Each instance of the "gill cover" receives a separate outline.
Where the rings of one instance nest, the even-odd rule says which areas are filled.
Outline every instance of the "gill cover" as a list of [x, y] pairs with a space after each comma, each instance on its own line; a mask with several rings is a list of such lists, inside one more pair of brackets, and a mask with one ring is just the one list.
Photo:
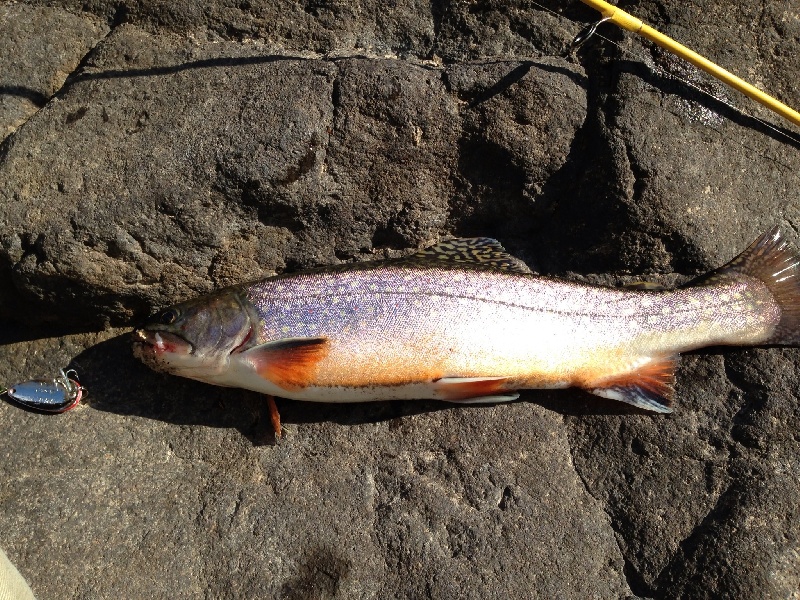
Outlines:
[[149, 318], [143, 326], [137, 330], [139, 347], [134, 351], [151, 366], [160, 370], [192, 376], [182, 371], [202, 368], [217, 371], [227, 364], [228, 356], [233, 352], [240, 352], [256, 344], [258, 333], [258, 318], [254, 308], [238, 289], [227, 289], [210, 295], [178, 304], [163, 310]]

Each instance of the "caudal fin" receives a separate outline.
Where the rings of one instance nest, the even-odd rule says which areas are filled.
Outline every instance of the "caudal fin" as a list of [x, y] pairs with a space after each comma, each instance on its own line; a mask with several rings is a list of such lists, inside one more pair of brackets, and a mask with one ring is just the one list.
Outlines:
[[757, 239], [743, 252], [737, 257], [699, 282], [705, 285], [721, 280], [746, 275], [757, 279], [764, 283], [773, 296], [780, 309], [780, 320], [771, 337], [763, 343], [785, 345], [800, 345], [800, 256], [797, 251], [782, 235], [779, 229], [776, 225]]

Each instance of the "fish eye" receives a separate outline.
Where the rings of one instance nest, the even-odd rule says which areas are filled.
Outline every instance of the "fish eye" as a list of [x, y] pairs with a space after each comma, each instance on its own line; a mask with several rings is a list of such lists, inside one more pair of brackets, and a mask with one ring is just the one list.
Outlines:
[[174, 323], [177, 319], [179, 315], [177, 310], [173, 309], [169, 309], [163, 312], [162, 312], [158, 319], [159, 323], [163, 325], [170, 325]]

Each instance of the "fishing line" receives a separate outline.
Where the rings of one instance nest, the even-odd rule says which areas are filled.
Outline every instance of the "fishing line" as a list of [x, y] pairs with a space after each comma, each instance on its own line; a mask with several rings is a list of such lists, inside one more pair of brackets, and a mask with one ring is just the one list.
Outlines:
[[[800, 148], [800, 138], [792, 133], [741, 108], [727, 99], [701, 87], [697, 84], [674, 73], [663, 69], [654, 64], [647, 56], [639, 55], [635, 51], [624, 48], [619, 44], [604, 36], [595, 32], [594, 35], [603, 40], [616, 46], [620, 51], [633, 57], [651, 71], [664, 78], [675, 80], [697, 92], [723, 105], [741, 115], [756, 122], [796, 146]], [[696, 73], [701, 74], [701, 70], [687, 64], [687, 68], [694, 69]], [[588, 41], [588, 37], [580, 43]], [[670, 110], [671, 114], [678, 114]], [[725, 118], [722, 114], [718, 116]]]
[[[800, 136], [776, 125], [741, 108], [728, 99], [720, 96], [683, 77], [664, 69], [653, 63], [652, 58], [627, 48], [597, 32], [597, 28], [610, 19], [606, 17], [583, 27], [574, 40], [569, 53], [575, 52], [578, 46], [582, 46], [594, 36], [616, 47], [623, 56], [630, 57], [654, 74], [664, 79], [677, 81], [706, 98], [722, 105], [746, 119], [751, 120], [772, 133], [775, 139], [788, 143], [796, 148], [800, 148]], [[762, 151], [750, 147], [741, 141], [735, 140], [740, 146], [788, 169], [794, 168], [775, 157], [765, 155]], [[640, 97], [632, 97], [632, 99], [652, 106], [656, 106], [682, 119], [688, 119], [686, 115], [648, 101]], [[531, 4], [557, 17], [570, 23], [575, 23], [563, 15], [535, 1], [531, 0]], [[690, 63], [685, 62], [687, 69], [691, 69], [699, 75], [702, 73], [704, 78], [709, 76]], [[702, 120], [701, 117], [696, 119], [708, 128], [719, 135], [723, 133]], [[709, 109], [722, 119], [732, 120], [730, 118]], [[684, 99], [692, 103], [692, 99]], [[712, 78], [711, 83], [716, 83]]]

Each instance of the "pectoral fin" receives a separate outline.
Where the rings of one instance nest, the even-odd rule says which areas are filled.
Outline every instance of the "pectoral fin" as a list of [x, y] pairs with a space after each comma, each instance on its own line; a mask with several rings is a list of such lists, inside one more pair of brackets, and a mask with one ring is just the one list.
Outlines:
[[507, 377], [445, 377], [434, 381], [434, 388], [442, 400], [467, 404], [478, 403], [491, 403], [512, 401], [518, 398], [519, 394], [509, 390], [506, 385], [509, 380]]
[[270, 419], [275, 437], [278, 439], [282, 437], [282, 427], [280, 418], [280, 414], [276, 405], [274, 396], [270, 395], [266, 396]]
[[328, 338], [288, 338], [281, 340], [266, 343], [247, 350], [243, 355], [253, 366], [260, 376], [286, 390], [302, 389], [311, 383], [319, 362], [327, 355], [329, 348]]
[[674, 380], [678, 357], [674, 356], [654, 360], [629, 373], [591, 383], [586, 388], [590, 393], [606, 398], [621, 401], [646, 410], [662, 413], [671, 413], [674, 393]]

